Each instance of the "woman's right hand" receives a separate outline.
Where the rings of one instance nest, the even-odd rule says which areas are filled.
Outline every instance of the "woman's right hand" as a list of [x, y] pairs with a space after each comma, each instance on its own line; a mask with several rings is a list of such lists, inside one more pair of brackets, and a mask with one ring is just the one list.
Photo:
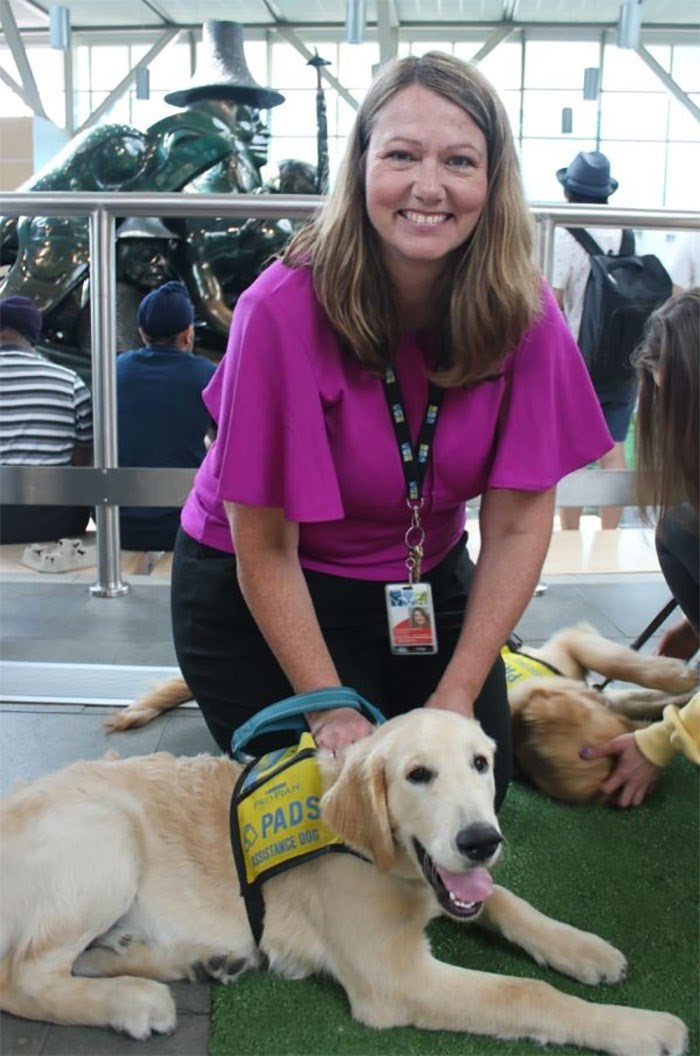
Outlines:
[[313, 736], [319, 748], [327, 749], [334, 755], [340, 756], [349, 745], [371, 734], [375, 727], [354, 708], [339, 708], [327, 711], [308, 712], [305, 716]]

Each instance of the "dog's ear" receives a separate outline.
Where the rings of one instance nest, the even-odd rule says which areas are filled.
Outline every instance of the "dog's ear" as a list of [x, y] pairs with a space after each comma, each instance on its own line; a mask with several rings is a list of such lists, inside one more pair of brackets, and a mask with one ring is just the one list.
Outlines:
[[366, 753], [357, 747], [344, 762], [337, 779], [324, 796], [321, 803], [324, 820], [351, 848], [370, 855], [380, 871], [387, 871], [394, 862], [395, 850], [388, 814], [384, 761], [382, 755], [376, 750]]

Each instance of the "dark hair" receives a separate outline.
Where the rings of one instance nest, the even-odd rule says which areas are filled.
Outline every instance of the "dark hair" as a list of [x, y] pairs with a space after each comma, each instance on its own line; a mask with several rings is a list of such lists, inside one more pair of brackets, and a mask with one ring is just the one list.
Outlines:
[[473, 234], [452, 255], [452, 279], [441, 315], [445, 362], [434, 380], [446, 388], [473, 383], [497, 371], [508, 351], [517, 345], [541, 308], [541, 276], [533, 258], [533, 223], [525, 198], [508, 116], [494, 88], [473, 65], [437, 51], [389, 62], [371, 86], [360, 107], [334, 187], [318, 216], [294, 237], [284, 253], [284, 262], [293, 267], [311, 266], [317, 297], [343, 343], [372, 371], [381, 376], [399, 343], [400, 328], [389, 279], [382, 262], [377, 235], [368, 217], [365, 201], [365, 164], [371, 133], [379, 112], [398, 92], [417, 84], [456, 104], [474, 120], [486, 139], [488, 155], [488, 197]]
[[653, 513], [663, 513], [676, 503], [689, 501], [697, 511], [700, 505], [700, 381], [700, 288], [692, 288], [670, 298], [649, 317], [642, 340], [632, 357], [639, 379], [639, 394], [635, 439], [639, 508], [647, 523]]

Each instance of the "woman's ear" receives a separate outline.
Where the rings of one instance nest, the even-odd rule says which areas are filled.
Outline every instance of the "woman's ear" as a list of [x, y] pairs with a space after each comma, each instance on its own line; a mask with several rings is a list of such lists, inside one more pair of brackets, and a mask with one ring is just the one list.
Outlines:
[[363, 742], [358, 742], [344, 762], [336, 780], [323, 797], [321, 803], [322, 815], [327, 824], [352, 848], [371, 857], [380, 871], [387, 872], [395, 860], [395, 848], [388, 816], [384, 763], [382, 753], [368, 743], [365, 751]]

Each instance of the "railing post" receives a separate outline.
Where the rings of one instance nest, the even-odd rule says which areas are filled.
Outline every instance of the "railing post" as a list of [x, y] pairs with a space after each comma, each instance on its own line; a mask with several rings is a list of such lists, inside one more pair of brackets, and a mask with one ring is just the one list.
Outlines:
[[[106, 208], [98, 207], [89, 214], [91, 305], [91, 349], [94, 438], [94, 465], [100, 469], [110, 469], [118, 466], [116, 378], [116, 292], [115, 269], [115, 217]], [[114, 597], [126, 594], [131, 588], [121, 580], [118, 506], [95, 503], [97, 555], [97, 582], [90, 587], [91, 595], [99, 597]]]

